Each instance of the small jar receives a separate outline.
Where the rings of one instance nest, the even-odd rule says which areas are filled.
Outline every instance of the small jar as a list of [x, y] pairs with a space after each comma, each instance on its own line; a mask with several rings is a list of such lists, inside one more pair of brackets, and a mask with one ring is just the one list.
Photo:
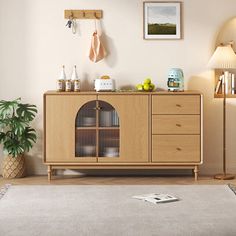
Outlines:
[[76, 92], [80, 91], [80, 80], [77, 79], [73, 81], [73, 86], [74, 92]]
[[62, 92], [63, 92], [65, 87], [64, 84], [64, 80], [60, 79], [58, 80], [57, 81], [57, 91]]
[[70, 92], [72, 89], [72, 85], [71, 80], [66, 80], [65, 85], [65, 90], [66, 92]]

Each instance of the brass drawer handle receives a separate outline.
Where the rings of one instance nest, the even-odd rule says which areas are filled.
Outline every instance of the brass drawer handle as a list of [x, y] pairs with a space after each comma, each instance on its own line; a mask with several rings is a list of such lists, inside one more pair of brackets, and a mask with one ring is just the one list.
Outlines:
[[95, 110], [101, 110], [103, 108], [99, 106], [97, 107], [92, 108]]
[[182, 107], [181, 104], [176, 104], [177, 107]]
[[177, 146], [176, 150], [181, 151], [182, 149], [178, 147]]
[[181, 127], [183, 125], [180, 124], [176, 124], [177, 127]]

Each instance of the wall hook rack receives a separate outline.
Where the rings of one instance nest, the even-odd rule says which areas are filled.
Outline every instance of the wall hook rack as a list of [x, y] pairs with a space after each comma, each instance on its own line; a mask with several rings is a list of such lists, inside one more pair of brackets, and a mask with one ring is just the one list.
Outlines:
[[71, 18], [76, 19], [101, 19], [102, 17], [102, 10], [65, 10], [64, 13], [64, 18], [67, 19], [73, 19]]

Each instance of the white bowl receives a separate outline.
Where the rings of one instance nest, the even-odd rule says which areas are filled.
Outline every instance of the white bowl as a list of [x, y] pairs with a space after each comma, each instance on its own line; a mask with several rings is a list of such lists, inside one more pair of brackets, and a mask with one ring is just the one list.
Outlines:
[[84, 155], [95, 155], [95, 153], [96, 147], [92, 145], [84, 145], [86, 146], [82, 146], [82, 151]]
[[106, 153], [105, 151], [104, 156], [107, 157], [119, 157], [119, 153], [118, 152], [110, 153]]
[[119, 150], [118, 147], [105, 147], [104, 150], [106, 154], [109, 154], [118, 153]]
[[82, 125], [87, 126], [92, 126], [96, 124], [96, 121], [95, 117], [83, 117], [82, 124]]

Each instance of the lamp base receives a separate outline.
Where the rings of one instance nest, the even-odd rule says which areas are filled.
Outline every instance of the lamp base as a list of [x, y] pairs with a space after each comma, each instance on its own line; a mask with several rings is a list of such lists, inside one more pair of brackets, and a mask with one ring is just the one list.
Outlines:
[[230, 180], [235, 178], [235, 176], [231, 174], [218, 174], [214, 176], [214, 179], [223, 180]]

